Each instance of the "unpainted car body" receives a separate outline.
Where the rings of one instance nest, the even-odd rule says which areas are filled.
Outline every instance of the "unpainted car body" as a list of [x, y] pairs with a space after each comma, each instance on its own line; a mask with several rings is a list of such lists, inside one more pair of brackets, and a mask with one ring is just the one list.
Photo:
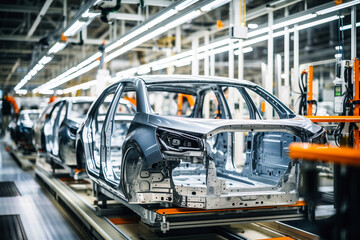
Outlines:
[[40, 112], [40, 110], [21, 110], [18, 117], [12, 121], [11, 121], [9, 125], [10, 135], [12, 139], [18, 147], [19, 148], [25, 150], [23, 151], [28, 151], [32, 152], [36, 150], [35, 149], [32, 143], [33, 133], [32, 129], [35, 121], [39, 118]]
[[70, 97], [60, 99], [52, 103], [47, 106], [34, 126], [35, 138], [35, 145], [38, 151], [45, 153], [47, 161], [51, 163], [55, 163], [67, 167], [76, 168], [77, 166], [75, 147], [76, 132], [80, 126], [81, 122], [85, 117], [89, 108], [94, 100], [94, 98], [88, 97]]
[[[85, 161], [88, 174], [94, 182], [131, 204], [160, 204], [194, 208], [211, 209], [283, 205], [296, 203], [298, 199], [299, 173], [299, 163], [292, 162], [287, 155], [288, 146], [292, 142], [326, 142], [326, 135], [324, 129], [314, 124], [310, 120], [295, 114], [276, 98], [254, 83], [224, 78], [192, 76], [173, 76], [142, 76], [122, 80], [110, 86], [99, 96], [90, 109], [87, 117], [77, 133], [77, 156]], [[161, 104], [155, 96], [165, 94], [164, 102], [170, 102], [180, 94], [192, 95], [196, 100], [194, 107], [182, 116], [171, 115], [174, 105], [169, 104], [161, 114], [152, 110]], [[116, 108], [121, 99], [131, 93], [136, 93], [136, 114], [120, 114]], [[235, 119], [236, 112], [226, 99], [231, 94], [236, 94], [243, 100], [248, 118]], [[276, 115], [280, 119], [264, 120], [254, 98], [263, 98], [272, 109], [271, 115]], [[244, 157], [242, 170], [238, 166], [235, 152], [244, 142]], [[109, 109], [103, 117], [98, 114], [104, 100], [110, 96], [112, 100]], [[243, 141], [237, 141], [237, 134], [247, 132]], [[213, 114], [208, 114], [206, 109], [214, 109]], [[234, 103], [235, 109], [243, 104]]]

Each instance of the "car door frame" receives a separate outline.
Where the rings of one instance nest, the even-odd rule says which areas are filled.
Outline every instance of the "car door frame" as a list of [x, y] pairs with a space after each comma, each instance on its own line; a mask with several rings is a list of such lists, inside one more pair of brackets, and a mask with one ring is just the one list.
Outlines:
[[45, 143], [45, 152], [48, 154], [52, 154], [51, 146], [49, 151], [49, 146], [50, 142], [52, 139], [53, 132], [53, 128], [51, 126], [51, 134], [49, 135], [46, 134], [45, 130], [47, 126], [47, 124], [50, 124], [51, 118], [54, 111], [56, 107], [63, 104], [63, 101], [59, 101], [53, 105], [51, 110], [49, 114], [46, 117], [43, 129], [44, 129]]
[[[63, 121], [66, 117], [67, 113], [68, 102], [66, 101], [61, 101], [61, 105], [59, 109], [59, 111], [56, 117], [52, 131], [53, 133], [52, 139], [53, 143], [53, 147], [51, 150], [52, 155], [56, 157], [60, 156], [59, 155], [59, 136], [59, 131], [61, 123], [60, 124], [59, 120], [60, 122], [61, 112], [65, 107], [65, 115]], [[57, 146], [57, 154], [54, 153], [54, 149], [55, 143]], [[57, 132], [55, 135], [55, 131], [57, 127]]]
[[101, 135], [100, 160], [100, 164], [101, 174], [103, 178], [110, 186], [114, 188], [118, 188], [121, 184], [121, 176], [118, 182], [113, 181], [107, 177], [106, 172], [107, 161], [110, 161], [111, 155], [111, 137], [113, 133], [114, 125], [114, 118], [116, 113], [116, 109], [120, 101], [121, 97], [124, 92], [125, 88], [127, 84], [132, 84], [137, 92], [136, 85], [131, 81], [121, 81], [118, 86], [116, 92], [107, 112], [103, 126], [101, 131]]

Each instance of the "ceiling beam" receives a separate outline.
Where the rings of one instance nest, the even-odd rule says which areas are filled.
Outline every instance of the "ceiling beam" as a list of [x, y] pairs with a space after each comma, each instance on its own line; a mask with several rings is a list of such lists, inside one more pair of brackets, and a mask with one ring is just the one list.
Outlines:
[[132, 21], [143, 21], [145, 20], [144, 16], [137, 14], [120, 13], [115, 12], [111, 12], [110, 14], [109, 12], [108, 18], [111, 19], [123, 20]]
[[7, 84], [9, 80], [19, 65], [20, 63], [20, 57], [15, 63], [11, 70], [11, 71], [8, 75], [5, 81], [5, 84]]
[[[0, 4], [0, 12], [10, 12], [29, 13], [36, 13], [39, 11], [39, 7], [26, 6], [22, 5], [12, 5]], [[49, 8], [47, 12], [49, 14], [62, 14], [63, 11], [62, 8], [54, 7], [50, 8]]]
[[[145, 3], [148, 6], [156, 6], [165, 7], [169, 6], [172, 2], [171, 0], [146, 0]], [[122, 0], [121, 3], [124, 4], [139, 4], [139, 0]]]
[[13, 36], [5, 35], [0, 35], [0, 41], [21, 41], [34, 42], [38, 42], [40, 39], [40, 37], [31, 37], [27, 39], [26, 40], [26, 36], [22, 35], [11, 35]]
[[45, 15], [50, 6], [53, 1], [54, 0], [46, 0], [46, 1], [39, 13], [35, 20], [26, 37], [26, 39], [28, 39], [32, 36], [44, 15]]

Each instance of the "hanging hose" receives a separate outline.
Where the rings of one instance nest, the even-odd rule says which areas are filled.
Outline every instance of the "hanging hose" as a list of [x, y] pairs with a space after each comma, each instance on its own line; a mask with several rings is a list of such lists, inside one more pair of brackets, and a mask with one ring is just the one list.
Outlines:
[[[306, 103], [307, 95], [307, 73], [301, 73], [301, 78], [300, 76], [299, 83], [300, 95], [299, 99], [300, 99], [299, 105], [299, 109], [298, 113], [301, 115], [306, 115], [307, 113], [307, 101]], [[304, 81], [304, 76], [305, 78], [305, 84]]]
[[308, 87], [307, 84], [308, 75], [306, 72], [302, 72], [298, 84], [299, 82], [300, 95], [299, 100], [300, 100], [299, 104], [299, 108], [298, 113], [301, 115], [306, 115], [310, 114], [308, 112], [307, 104], [311, 103], [312, 104], [315, 106], [315, 111], [314, 115], [316, 115], [317, 111], [317, 101], [315, 100], [307, 100]]

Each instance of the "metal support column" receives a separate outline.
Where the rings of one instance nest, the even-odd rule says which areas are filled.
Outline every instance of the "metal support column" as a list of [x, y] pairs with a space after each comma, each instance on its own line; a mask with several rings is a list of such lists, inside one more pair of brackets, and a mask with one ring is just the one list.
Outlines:
[[[210, 76], [215, 76], [215, 55], [213, 49], [211, 49], [209, 50], [210, 58]], [[212, 34], [212, 41], [214, 37], [213, 36]]]
[[197, 50], [199, 46], [199, 40], [196, 36], [192, 41], [193, 58], [192, 61], [192, 75], [199, 75], [199, 61], [198, 57]]
[[[273, 27], [273, 12], [271, 9], [268, 13], [268, 23], [269, 31], [268, 36], [269, 34], [268, 45], [268, 53], [267, 64], [268, 68], [267, 75], [267, 79], [265, 83], [265, 88], [268, 92], [273, 93], [273, 71], [274, 51], [273, 31], [272, 25]], [[267, 110], [266, 112], [265, 110], [265, 115], [266, 119], [272, 119], [272, 111]], [[271, 109], [269, 103], [266, 103], [266, 108], [264, 109]]]
[[209, 76], [210, 69], [209, 58], [209, 47], [208, 49], [209, 41], [209, 34], [208, 30], [205, 34], [204, 39], [204, 44], [206, 48], [205, 52], [204, 65], [204, 74], [205, 76]]
[[175, 48], [177, 53], [180, 53], [181, 51], [181, 30], [180, 26], [179, 26], [175, 28], [176, 32], [175, 33]]
[[113, 39], [117, 39], [117, 30], [118, 26], [117, 28], [117, 22], [119, 22], [115, 19], [114, 18], [113, 29]]
[[121, 28], [120, 33], [121, 31], [121, 36], [125, 34], [126, 30], [125, 20], [121, 20]]
[[228, 65], [229, 63], [228, 74], [229, 78], [234, 78], [234, 51], [233, 42], [234, 41], [230, 40], [228, 52]]
[[276, 54], [275, 57], [275, 72], [276, 90], [276, 94], [278, 98], [280, 98], [282, 94], [281, 95], [282, 84], [282, 80], [281, 76], [282, 72], [282, 58], [280, 54]]
[[63, 24], [63, 28], [65, 29], [67, 25], [67, 0], [63, 0], [63, 18], [64, 16]]
[[[293, 67], [292, 86], [292, 92], [298, 92], [300, 91], [297, 83], [299, 75], [299, 32], [297, 23], [294, 27], [294, 50], [293, 61], [294, 67]], [[297, 110], [298, 108], [299, 102], [295, 99], [299, 96], [296, 96], [294, 100], [294, 109]]]
[[[285, 76], [284, 80], [284, 84], [280, 90], [280, 98], [286, 106], [290, 106], [290, 97], [289, 99], [290, 93], [290, 43], [289, 28], [288, 26], [284, 28], [284, 74]], [[286, 6], [285, 11], [285, 17], [289, 16], [288, 15], [288, 9]]]
[[357, 57], [356, 51], [357, 49], [356, 43], [357, 39], [356, 30], [357, 30], [356, 25], [356, 5], [351, 8], [351, 58], [352, 60]]

